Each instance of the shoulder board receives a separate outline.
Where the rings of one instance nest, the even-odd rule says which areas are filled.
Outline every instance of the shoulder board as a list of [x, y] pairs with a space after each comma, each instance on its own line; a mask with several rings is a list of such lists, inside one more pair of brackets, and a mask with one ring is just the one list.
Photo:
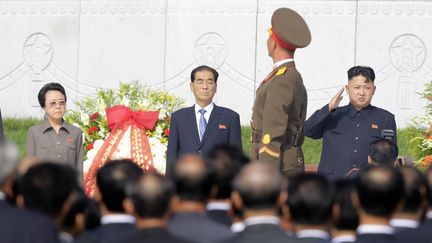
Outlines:
[[277, 76], [281, 75], [285, 74], [285, 73], [287, 69], [286, 65], [285, 67], [283, 67], [279, 68], [276, 74], [274, 75]]

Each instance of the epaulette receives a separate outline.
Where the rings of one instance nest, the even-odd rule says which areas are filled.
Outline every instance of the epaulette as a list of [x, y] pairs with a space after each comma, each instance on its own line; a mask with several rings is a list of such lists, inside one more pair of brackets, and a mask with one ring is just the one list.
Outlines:
[[285, 73], [287, 69], [287, 67], [285, 66], [280, 68], [279, 68], [275, 75], [276, 76], [277, 76], [285, 74]]

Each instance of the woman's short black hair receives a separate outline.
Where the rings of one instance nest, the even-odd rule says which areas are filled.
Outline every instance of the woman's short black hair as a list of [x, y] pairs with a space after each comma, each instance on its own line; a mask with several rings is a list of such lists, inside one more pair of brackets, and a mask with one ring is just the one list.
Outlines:
[[63, 94], [65, 98], [65, 103], [67, 100], [66, 93], [64, 88], [60, 83], [52, 82], [50, 83], [48, 83], [42, 87], [38, 94], [38, 100], [41, 107], [43, 108], [45, 107], [46, 95], [47, 92], [50, 91], [55, 90], [53, 91], [58, 91]]

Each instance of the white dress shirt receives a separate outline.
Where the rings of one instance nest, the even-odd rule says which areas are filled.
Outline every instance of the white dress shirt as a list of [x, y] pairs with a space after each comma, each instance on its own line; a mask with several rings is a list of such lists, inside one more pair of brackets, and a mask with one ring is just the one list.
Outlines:
[[394, 229], [391, 227], [387, 225], [383, 225], [367, 224], [362, 224], [364, 225], [359, 225], [357, 229], [357, 234], [387, 234], [391, 235], [394, 234]]
[[136, 221], [134, 217], [130, 215], [126, 214], [110, 214], [112, 215], [108, 215], [102, 216], [101, 220], [101, 224], [103, 225], [113, 223], [126, 223], [135, 224]]
[[[196, 121], [198, 134], [200, 134], [199, 129], [200, 125], [199, 122], [201, 115], [202, 114], [198, 111], [202, 109], [206, 110], [205, 114], [204, 112], [204, 117], [208, 125], [209, 121], [210, 115], [214, 107], [214, 103], [213, 102], [203, 108], [201, 107], [197, 104], [194, 105], [195, 113], [196, 117]], [[202, 139], [200, 136], [200, 140]]]

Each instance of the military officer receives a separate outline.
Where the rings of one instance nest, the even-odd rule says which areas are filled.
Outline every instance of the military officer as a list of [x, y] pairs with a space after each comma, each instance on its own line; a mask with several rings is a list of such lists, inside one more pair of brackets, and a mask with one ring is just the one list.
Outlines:
[[300, 74], [297, 70], [294, 63], [294, 54], [296, 49], [306, 47], [311, 41], [311, 37], [309, 29], [303, 18], [296, 12], [287, 8], [279, 8], [273, 14], [271, 21], [271, 26], [267, 43], [268, 54], [273, 60], [274, 64], [274, 68], [261, 84], [257, 90], [253, 110], [251, 125], [253, 130], [252, 137], [252, 145], [251, 158], [266, 162], [277, 164], [283, 173], [288, 175], [304, 171], [304, 165], [303, 154], [301, 148], [304, 138], [304, 134], [303, 129], [307, 106], [307, 94]]
[[[376, 88], [374, 85], [375, 75], [372, 68], [363, 66], [356, 66], [348, 69], [348, 83], [345, 88], [350, 100], [349, 105], [338, 107], [341, 100], [344, 88], [341, 88], [331, 101], [319, 110], [314, 113], [305, 123], [305, 135], [314, 139], [323, 138], [323, 144], [321, 158], [318, 168], [318, 172], [325, 175], [331, 179], [336, 179], [346, 177], [349, 172], [354, 168], [362, 168], [367, 165], [368, 157], [368, 151], [370, 143], [381, 138], [383, 129], [387, 129], [396, 132], [396, 126], [394, 115], [383, 109], [370, 105], [371, 101]], [[396, 136], [391, 136], [391, 141], [396, 144]]]

